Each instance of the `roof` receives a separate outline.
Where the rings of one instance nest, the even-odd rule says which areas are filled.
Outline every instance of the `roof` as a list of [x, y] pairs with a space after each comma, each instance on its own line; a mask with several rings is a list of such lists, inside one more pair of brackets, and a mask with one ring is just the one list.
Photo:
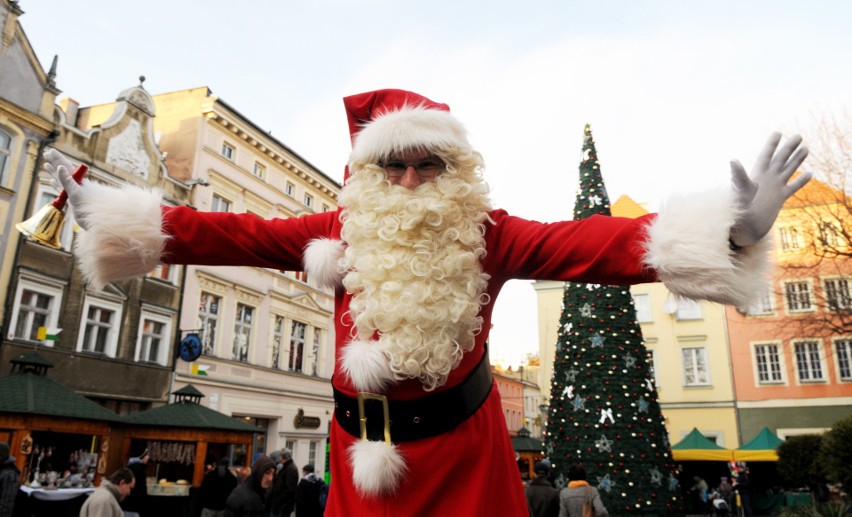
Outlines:
[[129, 424], [162, 427], [187, 428], [203, 428], [221, 430], [249, 432], [258, 432], [255, 427], [194, 402], [183, 401], [170, 404], [144, 411], [123, 416], [123, 421]]
[[525, 428], [521, 428], [518, 432], [518, 436], [511, 438], [513, 450], [518, 451], [532, 451], [541, 452], [543, 449], [543, 442], [534, 438], [530, 437], [530, 432]]
[[764, 428], [751, 440], [734, 451], [734, 459], [738, 461], [778, 461], [777, 448], [784, 441], [766, 427], [762, 427]]
[[15, 413], [105, 421], [120, 421], [118, 415], [68, 388], [46, 377], [28, 371], [13, 373], [0, 378], [0, 412]]
[[[783, 206], [784, 209], [790, 209], [844, 202], [845, 198], [843, 191], [813, 177], [808, 183], [786, 201]], [[796, 172], [792, 178], [794, 179], [798, 177], [800, 173]]]
[[627, 195], [622, 195], [611, 207], [612, 216], [632, 218], [637, 218], [648, 214], [650, 212]]
[[675, 461], [731, 461], [733, 452], [720, 446], [714, 442], [703, 436], [697, 428], [693, 428], [693, 430], [679, 442], [671, 447], [672, 451], [672, 456]]

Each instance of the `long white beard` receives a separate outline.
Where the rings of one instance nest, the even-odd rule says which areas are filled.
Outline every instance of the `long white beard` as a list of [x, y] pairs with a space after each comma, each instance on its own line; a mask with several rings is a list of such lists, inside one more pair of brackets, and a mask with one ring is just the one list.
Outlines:
[[419, 379], [425, 390], [432, 390], [445, 383], [449, 374], [460, 362], [464, 353], [473, 348], [475, 336], [482, 328], [481, 306], [489, 301], [486, 291], [488, 276], [482, 270], [480, 259], [485, 255], [484, 226], [490, 208], [486, 186], [474, 166], [448, 170], [434, 183], [423, 184], [413, 190], [387, 184], [382, 170], [374, 166], [367, 166], [352, 177], [341, 193], [340, 202], [343, 207], [341, 236], [347, 245], [344, 262], [348, 272], [343, 282], [346, 289], [353, 294], [350, 309], [358, 339], [364, 341], [378, 340], [375, 344], [387, 358], [394, 380]]

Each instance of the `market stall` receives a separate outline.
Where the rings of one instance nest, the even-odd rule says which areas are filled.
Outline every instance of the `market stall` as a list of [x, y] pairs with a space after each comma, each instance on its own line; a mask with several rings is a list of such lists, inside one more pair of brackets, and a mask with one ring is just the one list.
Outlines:
[[47, 372], [53, 365], [36, 352], [29, 352], [12, 360], [11, 374], [0, 377], [0, 441], [7, 442], [21, 472], [21, 481], [26, 497], [21, 498], [29, 508], [29, 515], [75, 515], [87, 495], [99, 482], [101, 476], [107, 473], [107, 465], [110, 453], [109, 436], [111, 425], [120, 420], [116, 414], [47, 377]]
[[543, 458], [543, 444], [541, 441], [531, 437], [530, 431], [525, 428], [521, 428], [518, 432], [516, 437], [511, 438], [512, 445], [515, 452], [522, 479], [527, 480], [535, 478], [535, 475], [533, 471], [535, 463]]
[[139, 451], [147, 450], [149, 458], [146, 484], [152, 507], [162, 509], [156, 515], [187, 515], [192, 503], [194, 492], [200, 485], [204, 475], [220, 458], [228, 458], [232, 466], [247, 468], [252, 456], [251, 444], [256, 428], [239, 420], [201, 405], [200, 400], [204, 395], [190, 384], [173, 393], [175, 398], [173, 403], [145, 411], [127, 415], [123, 419], [121, 434], [121, 456], [125, 461], [132, 457], [139, 455]]

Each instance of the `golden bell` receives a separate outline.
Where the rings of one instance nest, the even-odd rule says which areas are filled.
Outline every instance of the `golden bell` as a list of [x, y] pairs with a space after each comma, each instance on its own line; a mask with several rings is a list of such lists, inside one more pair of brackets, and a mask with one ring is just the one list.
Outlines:
[[60, 234], [65, 216], [63, 211], [55, 207], [51, 202], [43, 207], [32, 217], [20, 223], [16, 223], [16, 228], [26, 236], [40, 244], [56, 249], [61, 248], [60, 238]]

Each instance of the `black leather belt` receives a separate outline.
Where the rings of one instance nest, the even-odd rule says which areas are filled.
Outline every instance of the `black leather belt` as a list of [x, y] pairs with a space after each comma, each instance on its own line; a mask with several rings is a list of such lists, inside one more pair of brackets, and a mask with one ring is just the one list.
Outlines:
[[460, 384], [444, 391], [413, 400], [389, 400], [383, 395], [361, 392], [358, 397], [351, 397], [334, 388], [335, 412], [336, 421], [345, 431], [354, 436], [373, 441], [383, 441], [394, 443], [424, 439], [452, 430], [478, 410], [488, 397], [493, 385], [492, 375], [486, 352], [474, 371]]

